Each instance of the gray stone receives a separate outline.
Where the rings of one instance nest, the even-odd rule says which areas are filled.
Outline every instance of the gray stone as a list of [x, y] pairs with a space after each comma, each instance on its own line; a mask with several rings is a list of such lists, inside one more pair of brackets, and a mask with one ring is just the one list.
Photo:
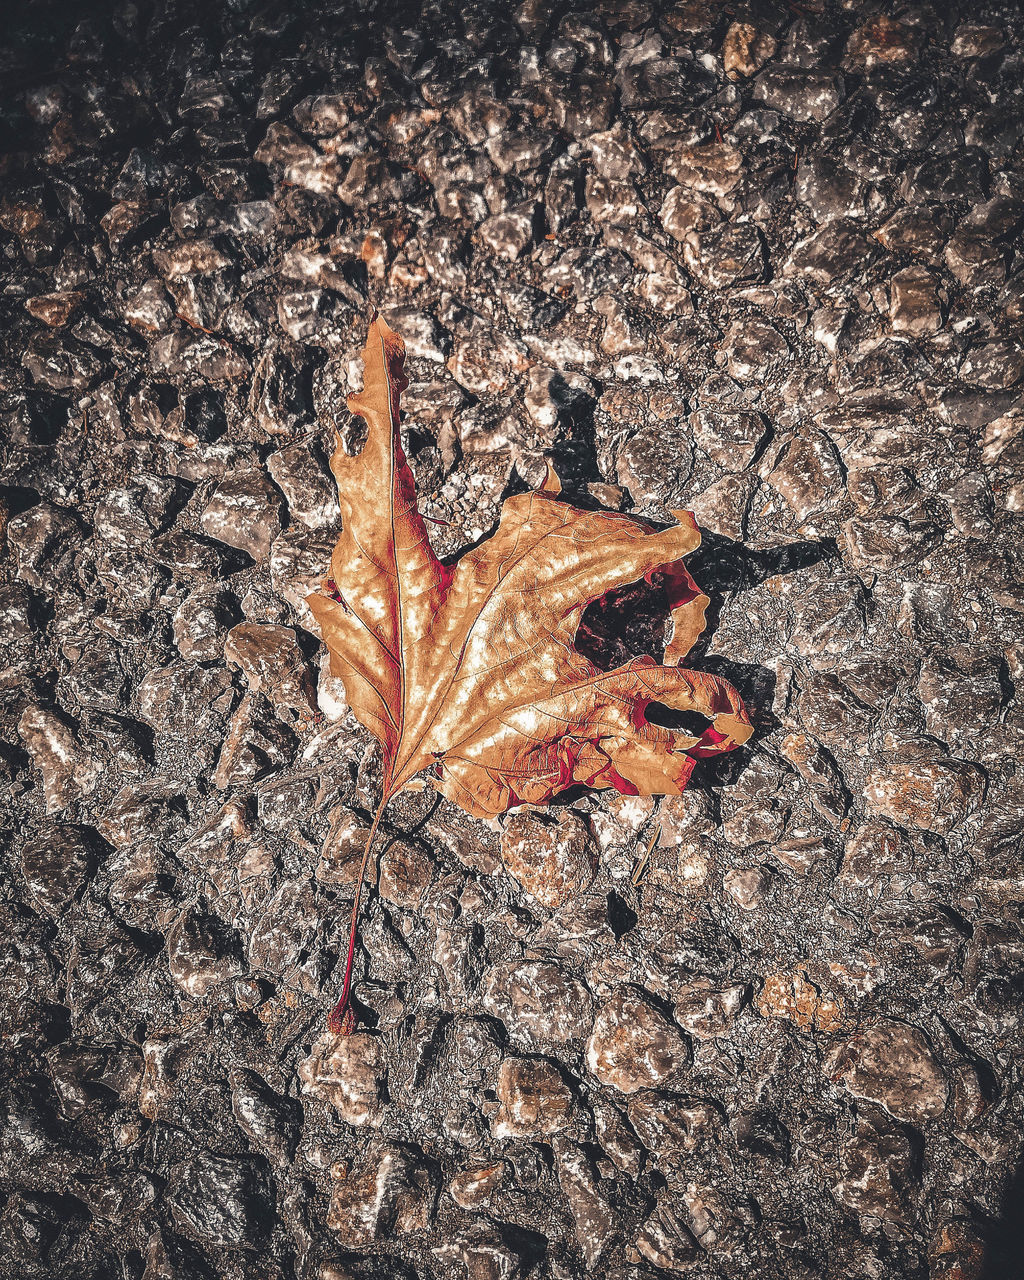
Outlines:
[[216, 927], [193, 911], [185, 911], [176, 919], [167, 936], [168, 961], [172, 980], [179, 989], [193, 999], [202, 999], [215, 987], [235, 977], [243, 971], [240, 958], [232, 953], [229, 942], [219, 936]]
[[239, 617], [238, 601], [232, 593], [217, 587], [190, 593], [174, 613], [172, 624], [175, 644], [185, 662], [215, 662], [223, 657], [225, 635]]
[[749, 465], [766, 434], [766, 425], [760, 415], [752, 412], [700, 409], [690, 416], [689, 420], [697, 442], [716, 463], [730, 471], [742, 471]]
[[690, 234], [683, 243], [683, 256], [687, 266], [697, 280], [708, 289], [718, 290], [742, 283], [760, 280], [763, 276], [765, 259], [763, 243], [758, 229], [750, 222], [726, 225]]
[[656, 504], [670, 507], [679, 500], [677, 494], [692, 472], [693, 460], [692, 449], [687, 434], [678, 424], [653, 423], [632, 436], [619, 452], [616, 461], [616, 477], [638, 505]]
[[319, 630], [305, 599], [308, 595], [321, 588], [327, 573], [336, 538], [331, 530], [319, 529], [310, 530], [289, 529], [272, 543], [269, 566], [271, 581], [275, 591], [291, 608], [296, 622], [307, 630], [319, 635]]
[[484, 976], [481, 988], [485, 1008], [508, 1025], [514, 1038], [561, 1043], [584, 1036], [590, 1031], [593, 1019], [593, 1000], [587, 988], [559, 965], [540, 961], [507, 961], [491, 967]]
[[266, 1238], [267, 1180], [264, 1161], [248, 1157], [232, 1157], [204, 1153], [173, 1167], [167, 1189], [166, 1201], [177, 1226], [205, 1245], [258, 1250]]
[[799, 69], [786, 67], [765, 71], [755, 80], [754, 93], [756, 99], [800, 122], [819, 121], [827, 119], [838, 106], [843, 96], [841, 79], [828, 71]]
[[241, 1130], [277, 1167], [287, 1166], [292, 1161], [298, 1138], [301, 1110], [293, 1100], [277, 1093], [255, 1072], [240, 1068], [231, 1071], [232, 1112]]
[[336, 527], [340, 517], [336, 483], [318, 446], [310, 442], [297, 442], [269, 455], [266, 468], [286, 499], [289, 518], [310, 529]]
[[281, 501], [279, 493], [260, 470], [233, 475], [219, 484], [202, 512], [201, 524], [207, 535], [260, 559], [269, 555], [272, 542], [281, 529]]

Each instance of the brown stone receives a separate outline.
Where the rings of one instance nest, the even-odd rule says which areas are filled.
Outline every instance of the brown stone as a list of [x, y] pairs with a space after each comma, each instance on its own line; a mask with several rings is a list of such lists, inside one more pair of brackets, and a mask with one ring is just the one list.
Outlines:
[[426, 853], [409, 841], [395, 840], [387, 844], [379, 857], [378, 889], [383, 898], [397, 905], [411, 910], [418, 906], [433, 876], [433, 863]]
[[290, 730], [270, 715], [264, 704], [253, 695], [245, 694], [231, 719], [213, 777], [214, 785], [222, 791], [234, 785], [251, 783], [266, 773], [282, 766], [290, 757], [294, 740]]
[[623, 986], [597, 1012], [593, 1030], [586, 1046], [587, 1064], [590, 1071], [604, 1084], [629, 1095], [639, 1089], [657, 1087], [690, 1062], [690, 1052], [687, 1042], [677, 1028], [670, 1023], [639, 990]]
[[937, 292], [935, 277], [924, 267], [915, 265], [906, 268], [895, 275], [890, 282], [890, 301], [889, 316], [894, 331], [913, 337], [923, 337], [936, 331], [942, 326], [942, 313]]
[[721, 217], [714, 202], [688, 185], [679, 185], [670, 189], [664, 199], [659, 212], [659, 216], [662, 226], [675, 240], [683, 242], [694, 232], [702, 230], [719, 222]]
[[622, 1228], [618, 1214], [602, 1193], [600, 1182], [587, 1151], [562, 1137], [556, 1139], [553, 1145], [559, 1185], [566, 1198], [574, 1225], [577, 1241], [589, 1271], [593, 1269]]
[[229, 665], [241, 668], [251, 692], [262, 694], [273, 702], [281, 718], [291, 721], [311, 718], [317, 710], [316, 697], [311, 674], [293, 629], [278, 625], [244, 622], [233, 627], [227, 634], [224, 644], [224, 658]]
[[83, 293], [73, 290], [67, 290], [37, 296], [26, 301], [25, 306], [32, 316], [55, 328], [65, 326], [78, 309], [83, 301]]
[[379, 1239], [425, 1231], [430, 1225], [436, 1206], [439, 1187], [435, 1168], [417, 1147], [407, 1144], [390, 1143], [371, 1149], [360, 1169], [353, 1174], [344, 1163], [331, 1166], [333, 1193], [326, 1223], [346, 1248], [357, 1249]]
[[913, 866], [909, 841], [895, 828], [886, 823], [872, 821], [864, 824], [855, 831], [847, 842], [839, 878], [840, 884], [861, 889], [874, 889], [876, 893], [882, 878], [895, 874], [908, 873]]
[[698, 1099], [684, 1099], [645, 1091], [631, 1097], [628, 1104], [628, 1118], [637, 1135], [652, 1154], [653, 1163], [659, 1168], [668, 1166], [678, 1154], [693, 1152], [706, 1141], [713, 1139], [722, 1122], [721, 1116], [714, 1103]]
[[18, 723], [18, 731], [33, 764], [41, 772], [47, 813], [51, 814], [59, 811], [78, 798], [93, 791], [102, 775], [102, 764], [79, 743], [73, 725], [60, 713], [31, 705], [22, 714]]
[[459, 1207], [468, 1210], [477, 1210], [486, 1207], [490, 1202], [492, 1195], [502, 1183], [506, 1168], [503, 1161], [480, 1168], [465, 1169], [453, 1177], [448, 1189], [452, 1198]]
[[510, 818], [502, 835], [501, 846], [502, 857], [507, 869], [529, 895], [548, 908], [555, 909], [570, 901], [588, 887], [594, 875], [589, 831], [581, 818], [568, 809], [541, 814], [522, 809]]
[[884, 1220], [906, 1222], [914, 1192], [914, 1156], [909, 1137], [904, 1132], [887, 1132], [875, 1125], [872, 1120], [861, 1118], [858, 1123], [856, 1136], [842, 1148], [839, 1176], [833, 1183], [834, 1194], [841, 1203], [854, 1211]]
[[690, 1231], [683, 1221], [681, 1212], [668, 1203], [662, 1203], [645, 1222], [636, 1239], [635, 1250], [637, 1254], [662, 1272], [676, 1274], [688, 1272], [699, 1263], [701, 1251]]
[[314, 1043], [308, 1057], [299, 1062], [297, 1069], [303, 1092], [333, 1107], [344, 1122], [355, 1127], [380, 1125], [383, 1115], [383, 1087], [386, 1070], [381, 1042], [371, 1035], [361, 1033], [344, 1036], [325, 1032]]
[[189, 275], [206, 274], [220, 270], [229, 265], [229, 259], [208, 240], [196, 240], [190, 242], [182, 243], [165, 250], [154, 250], [152, 256], [154, 264], [163, 276], [168, 279], [174, 279]]
[[722, 49], [722, 55], [725, 72], [730, 79], [734, 80], [752, 75], [762, 67], [775, 51], [776, 41], [771, 35], [759, 31], [749, 23], [733, 22], [727, 30]]
[[544, 1059], [509, 1058], [499, 1067], [495, 1089], [500, 1106], [492, 1122], [492, 1132], [496, 1138], [522, 1138], [549, 1135], [565, 1128], [569, 1122], [573, 1104], [572, 1094], [556, 1066]]
[[736, 541], [742, 540], [745, 532], [750, 505], [757, 487], [756, 477], [727, 475], [718, 479], [688, 504], [700, 527]]
[[929, 1274], [932, 1280], [981, 1280], [987, 1271], [986, 1260], [989, 1252], [979, 1225], [966, 1218], [954, 1218], [943, 1222], [935, 1230], [928, 1245]]
[[829, 505], [844, 486], [844, 473], [831, 442], [822, 433], [809, 431], [793, 441], [769, 477], [770, 482], [784, 498], [799, 522], [805, 522], [815, 512]]
[[787, 1019], [799, 1028], [830, 1032], [838, 1031], [844, 1026], [846, 1018], [845, 1004], [841, 996], [820, 990], [807, 976], [806, 970], [799, 967], [794, 970], [774, 973], [767, 976], [762, 990], [754, 1002], [758, 1011], [763, 1017], [775, 1017]]
[[833, 1080], [839, 1080], [851, 1094], [878, 1103], [899, 1119], [918, 1124], [937, 1119], [945, 1109], [948, 1097], [948, 1083], [923, 1033], [917, 1027], [884, 1018], [849, 1039], [828, 1059], [827, 1068]]
[[984, 774], [977, 766], [955, 758], [896, 763], [886, 768], [874, 769], [868, 776], [864, 794], [868, 811], [905, 826], [944, 834], [953, 830], [975, 811], [985, 791]]
[[663, 167], [680, 185], [705, 194], [718, 197], [726, 196], [742, 178], [743, 160], [741, 153], [735, 148], [725, 143], [711, 143], [703, 145], [685, 145], [673, 148], [663, 159]]
[[847, 44], [847, 56], [850, 61], [868, 68], [880, 65], [904, 64], [915, 60], [917, 53], [917, 38], [913, 29], [886, 15], [881, 15], [873, 18], [853, 32]]
[[21, 852], [21, 867], [33, 906], [56, 919], [75, 897], [87, 880], [95, 855], [89, 842], [87, 829], [60, 822], [47, 830], [44, 835], [24, 845]]

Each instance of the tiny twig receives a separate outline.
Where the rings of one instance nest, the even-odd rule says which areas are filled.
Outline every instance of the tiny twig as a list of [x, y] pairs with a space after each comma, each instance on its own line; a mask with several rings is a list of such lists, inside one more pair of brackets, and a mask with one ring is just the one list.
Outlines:
[[655, 845], [662, 833], [661, 812], [660, 799], [656, 810], [657, 820], [653, 832], [645, 850], [637, 862], [631, 875], [630, 880], [633, 887], [637, 886], [645, 873]]

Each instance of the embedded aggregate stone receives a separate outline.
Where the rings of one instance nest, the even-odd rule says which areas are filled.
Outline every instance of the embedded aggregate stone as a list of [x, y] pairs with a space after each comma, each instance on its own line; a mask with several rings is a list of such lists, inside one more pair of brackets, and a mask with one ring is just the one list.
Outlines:
[[547, 816], [523, 811], [513, 816], [506, 827], [501, 844], [502, 859], [509, 872], [529, 895], [544, 906], [554, 908], [564, 905], [588, 887], [593, 877], [589, 835], [585, 825], [574, 813], [563, 811]]
[[212, 987], [238, 975], [243, 970], [240, 960], [224, 948], [224, 943], [201, 917], [187, 909], [171, 927], [167, 935], [168, 961], [172, 980], [186, 994], [194, 998], [203, 998]]
[[908, 1135], [898, 1128], [875, 1123], [873, 1119], [858, 1119], [855, 1133], [843, 1143], [838, 1163], [837, 1175], [832, 1182], [833, 1194], [842, 1205], [859, 1213], [863, 1213], [884, 1221], [905, 1222], [912, 1213], [917, 1192], [912, 1144]]
[[216, 661], [223, 656], [226, 635], [234, 623], [239, 620], [240, 609], [237, 598], [229, 591], [220, 586], [190, 593], [175, 610], [172, 620], [174, 642], [183, 659], [195, 662]]
[[681, 1034], [640, 991], [624, 987], [618, 989], [612, 998], [598, 1008], [593, 1029], [586, 1043], [587, 1068], [603, 1083], [625, 1094], [660, 1085], [690, 1062], [689, 1044]]
[[498, 1068], [495, 1087], [499, 1108], [492, 1122], [492, 1132], [496, 1138], [524, 1138], [551, 1134], [565, 1128], [569, 1121], [572, 1108], [572, 1095], [554, 1064], [541, 1059], [525, 1059], [507, 1058]]
[[922, 1032], [911, 1025], [884, 1020], [867, 1028], [841, 1047], [830, 1064], [830, 1071], [851, 1093], [878, 1103], [897, 1118], [921, 1124], [942, 1116], [948, 1098], [948, 1084]]
[[201, 515], [201, 526], [208, 536], [250, 554], [256, 559], [268, 557], [273, 539], [280, 531], [280, 497], [263, 472], [254, 471], [230, 476], [218, 485]]
[[[972, 1280], [1015, 1274], [1013, 1171], [1019, 1165], [1024, 569], [1022, 12], [1007, 2], [689, 4], [206, 5], [14, 6], [0, 35], [5, 152], [0, 227], [5, 325], [0, 330], [0, 868], [3, 885], [0, 1272], [20, 1277], [276, 1280], [653, 1280], [660, 1275]], [[569, 500], [664, 522], [693, 509], [704, 540], [687, 564], [712, 603], [689, 665], [735, 682], [757, 726], [741, 753], [700, 764], [681, 798], [572, 791], [552, 807], [477, 823], [427, 790], [393, 797], [369, 862], [352, 982], [361, 1025], [349, 1038], [325, 1030], [343, 980], [353, 890], [380, 787], [380, 758], [329, 670], [305, 598], [326, 576], [341, 512], [330, 453], [360, 447], [345, 398], [360, 385], [359, 349], [371, 305], [401, 333], [409, 353], [401, 429], [430, 536], [445, 557], [489, 534], [505, 495], [540, 486], [551, 467]], [[600, 671], [665, 650], [667, 597], [656, 575], [589, 606], [577, 643]]]
[[175, 1223], [189, 1235], [208, 1245], [258, 1249], [264, 1239], [266, 1227], [267, 1188], [262, 1160], [203, 1154], [200, 1158], [173, 1166], [168, 1191], [168, 1204]]
[[251, 691], [264, 694], [275, 706], [279, 715], [286, 719], [312, 715], [317, 710], [311, 675], [293, 629], [272, 624], [239, 623], [228, 632], [224, 639], [223, 654], [228, 665], [240, 667]]
[[983, 771], [968, 762], [950, 759], [924, 760], [899, 765], [884, 770], [878, 769], [868, 775], [865, 795], [869, 811], [899, 821], [908, 827], [946, 832], [961, 824], [978, 806], [985, 783]]
[[332, 1169], [334, 1189], [327, 1220], [340, 1244], [350, 1249], [371, 1243], [382, 1236], [391, 1237], [424, 1230], [431, 1224], [438, 1193], [436, 1170], [415, 1146], [382, 1144], [371, 1150], [364, 1167], [358, 1174], [352, 1174], [343, 1165]]
[[61, 714], [38, 706], [27, 708], [18, 721], [18, 732], [35, 768], [41, 775], [46, 814], [57, 813], [83, 794], [89, 794], [96, 786], [103, 768], [100, 760], [89, 752], [76, 735], [74, 724]]
[[51, 827], [47, 833], [25, 844], [21, 851], [21, 866], [32, 904], [54, 918], [58, 918], [84, 885], [95, 857], [87, 831], [70, 825]]
[[679, 989], [674, 1008], [674, 1018], [684, 1030], [701, 1039], [713, 1038], [728, 1031], [744, 1001], [745, 989], [739, 985], [719, 987], [711, 980], [706, 978], [697, 978]]
[[379, 1042], [367, 1033], [344, 1037], [325, 1032], [313, 1045], [309, 1056], [300, 1062], [297, 1069], [303, 1092], [318, 1101], [332, 1106], [342, 1121], [356, 1127], [367, 1126], [378, 1127], [382, 1120], [382, 1090], [385, 1063]]
[[592, 1026], [593, 999], [586, 987], [559, 965], [538, 961], [526, 962], [512, 961], [493, 966], [484, 976], [481, 988], [485, 1005], [491, 1013], [505, 1021], [515, 1034], [525, 1032], [530, 1039], [563, 1042], [586, 1035]]

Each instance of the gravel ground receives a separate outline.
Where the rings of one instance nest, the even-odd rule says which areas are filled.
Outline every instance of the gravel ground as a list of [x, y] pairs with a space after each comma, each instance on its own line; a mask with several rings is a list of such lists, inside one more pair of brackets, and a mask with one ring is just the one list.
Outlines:
[[[122, 1], [114, 5], [26, 4], [0, 49], [2, 307], [0, 505], [3, 1085], [0, 1095], [0, 1275], [88, 1280], [541, 1280], [741, 1277], [1000, 1280], [1019, 1274], [1021, 1069], [1024, 602], [1024, 350], [1024, 70], [1017, 5], [606, 1], [595, 5]], [[355, 966], [361, 1030], [345, 1039], [325, 1030], [339, 986], [355, 870], [379, 779], [378, 756], [329, 675], [303, 597], [324, 571], [338, 512], [325, 458], [354, 384], [371, 301], [408, 342], [407, 447], [438, 550], [451, 554], [489, 531], [504, 494], [539, 485], [551, 457], [571, 499], [660, 518], [687, 506], [707, 532], [689, 566], [713, 604], [693, 663], [738, 685], [758, 726], [753, 742], [664, 803], [589, 793], [490, 828], [424, 792], [389, 806]], [[645, 588], [596, 607], [580, 645], [604, 667], [665, 644], [658, 591]]]

